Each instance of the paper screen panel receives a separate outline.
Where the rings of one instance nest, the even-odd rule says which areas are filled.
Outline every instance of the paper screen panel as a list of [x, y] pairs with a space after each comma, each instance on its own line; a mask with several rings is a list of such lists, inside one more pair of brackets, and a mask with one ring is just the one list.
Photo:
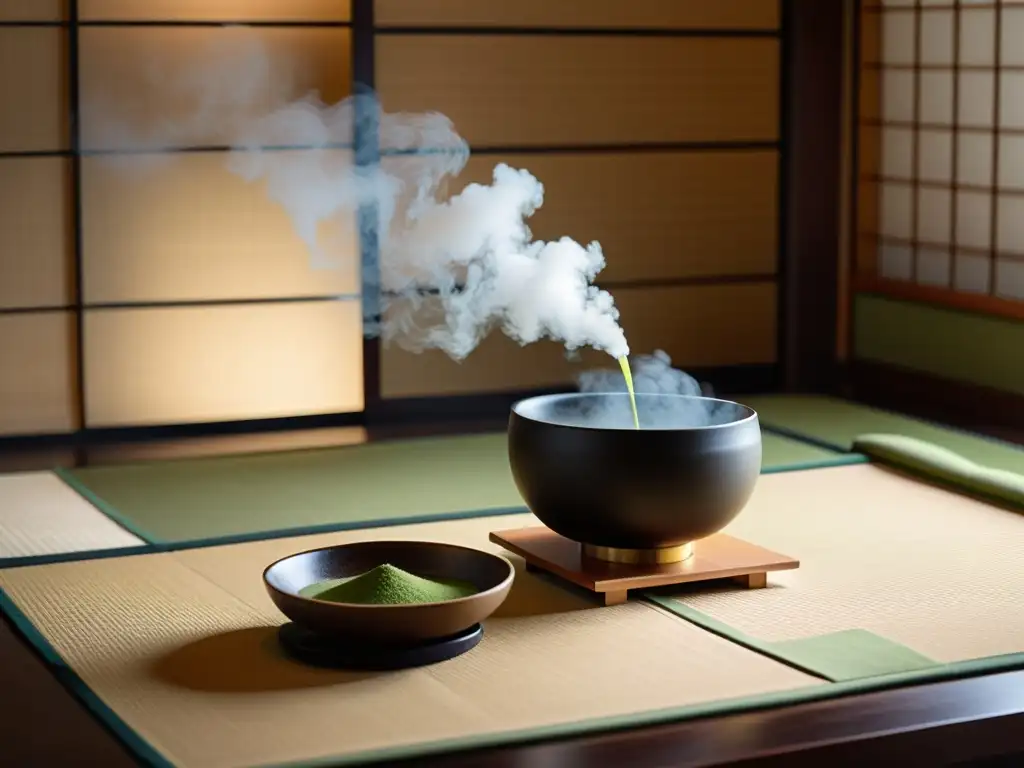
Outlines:
[[959, 64], [969, 66], [992, 67], [995, 62], [996, 17], [994, 3], [989, 3], [987, 7], [969, 7], [976, 4], [961, 3], [960, 13]]
[[619, 0], [521, 0], [514, 2], [482, 2], [478, 0], [375, 0], [375, 21], [379, 26], [400, 25], [439, 26], [499, 26], [615, 28], [700, 28], [775, 29], [779, 23], [779, 0], [636, 0], [627, 3]]
[[68, 160], [56, 157], [0, 158], [0, 309], [66, 305], [73, 300], [72, 282], [73, 272], [70, 256], [70, 241], [71, 235]]
[[[120, 157], [113, 164], [107, 155], [83, 159], [84, 290], [87, 303], [234, 299], [351, 294], [360, 293], [358, 232], [352, 211], [335, 215], [321, 227], [319, 242], [331, 256], [330, 268], [319, 268], [285, 208], [268, 195], [265, 182], [250, 182], [228, 169], [226, 153], [177, 153], [163, 160], [153, 155], [131, 157], [142, 164], [137, 167], [125, 166]], [[275, 158], [332, 164], [352, 162], [350, 150], [274, 151]]]
[[341, 21], [350, 19], [350, 0], [145, 0], [79, 0], [79, 13], [82, 20], [161, 20], [184, 21]]
[[210, 307], [91, 310], [86, 312], [84, 352], [86, 371], [87, 423], [94, 427], [221, 421], [359, 411], [363, 406], [361, 305], [357, 302], [316, 302]]
[[376, 38], [376, 87], [386, 111], [441, 112], [453, 121], [456, 131], [476, 146], [521, 146], [603, 144], [642, 142], [776, 140], [778, 135], [779, 45], [775, 39], [605, 37], [385, 35]]
[[[614, 295], [633, 355], [649, 354], [658, 349], [668, 352], [676, 368], [695, 368], [776, 362], [776, 287], [774, 283], [707, 286], [678, 286], [613, 290]], [[381, 389], [384, 398], [418, 397], [499, 392], [571, 384], [578, 373], [594, 367], [616, 366], [609, 355], [589, 349], [581, 350], [579, 362], [567, 362], [565, 348], [553, 342], [540, 342], [522, 347], [495, 331], [461, 364], [434, 350], [416, 354], [404, 351], [393, 344], [381, 349]]]
[[[777, 256], [777, 178], [778, 154], [774, 151], [663, 153], [473, 155], [461, 175], [449, 183], [448, 192], [455, 194], [470, 182], [491, 183], [494, 166], [501, 162], [530, 171], [544, 186], [544, 205], [527, 221], [535, 239], [552, 241], [567, 235], [582, 244], [599, 241], [609, 262], [598, 278], [603, 281], [666, 279], [695, 276], [775, 273]], [[385, 163], [396, 164], [404, 161], [394, 157]]]
[[88, 27], [81, 30], [80, 59], [83, 146], [87, 149], [132, 150], [198, 146], [222, 146], [235, 144], [255, 119], [262, 118], [315, 90], [327, 103], [335, 103], [351, 92], [350, 30], [343, 28], [175, 27]]
[[1024, 301], [1024, 260], [1000, 259], [995, 266], [995, 287], [994, 292], [998, 297], [1019, 301]]
[[66, 0], [0, 0], [0, 21], [58, 21], [65, 18], [64, 6]]
[[67, 148], [66, 109], [66, 79], [63, 72], [66, 66], [65, 33], [57, 28], [13, 27], [0, 27], [0, 152], [49, 151], [61, 150]]
[[67, 432], [75, 428], [74, 404], [76, 388], [73, 371], [74, 341], [73, 317], [67, 311], [0, 315], [0, 435], [24, 435]]
[[996, 246], [1001, 255], [1011, 259], [1024, 259], [1024, 214], [1024, 195], [1003, 195], [998, 199], [997, 219]]

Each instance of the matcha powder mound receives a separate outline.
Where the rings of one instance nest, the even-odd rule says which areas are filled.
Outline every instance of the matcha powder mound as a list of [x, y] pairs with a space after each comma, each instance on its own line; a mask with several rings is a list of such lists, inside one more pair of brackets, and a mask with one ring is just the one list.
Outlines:
[[477, 591], [472, 584], [453, 580], [438, 580], [422, 578], [385, 563], [359, 576], [316, 584], [301, 591], [303, 596], [326, 601], [354, 604], [408, 604], [440, 602], [469, 596]]

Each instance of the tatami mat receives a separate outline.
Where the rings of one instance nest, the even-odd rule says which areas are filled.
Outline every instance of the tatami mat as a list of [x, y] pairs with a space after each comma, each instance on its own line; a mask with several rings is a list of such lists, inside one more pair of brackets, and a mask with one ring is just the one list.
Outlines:
[[276, 650], [272, 631], [284, 618], [275, 610], [261, 584], [260, 571], [278, 556], [316, 546], [381, 537], [446, 541], [496, 550], [487, 540], [489, 530], [537, 523], [529, 514], [266, 541], [178, 552], [0, 570], [0, 586], [98, 698], [163, 757], [180, 768], [217, 768], [288, 763], [335, 757], [334, 765], [359, 757], [415, 753], [430, 744], [447, 748], [500, 741], [516, 733], [554, 733], [594, 719], [651, 720], [644, 712], [702, 705], [729, 699], [822, 687], [822, 681], [740, 647], [640, 601], [608, 609], [519, 569], [512, 595], [486, 626], [484, 641], [468, 654], [432, 667], [386, 674], [360, 674], [314, 671], [286, 660]]
[[29, 472], [0, 475], [0, 560], [23, 557], [48, 555], [137, 546], [145, 543], [100, 512], [51, 472]]
[[754, 592], [682, 590], [674, 593], [684, 604], [736, 630], [763, 641], [780, 641], [854, 629], [866, 630], [942, 663], [1024, 652], [1024, 600], [1020, 600], [1024, 559], [1024, 516], [901, 475], [873, 464], [762, 477], [751, 503], [726, 532], [800, 559], [800, 569], [769, 575], [769, 589]]
[[783, 430], [843, 450], [850, 450], [857, 436], [872, 433], [891, 433], [924, 440], [956, 452], [977, 463], [1017, 472], [1024, 470], [1024, 448], [1019, 446], [903, 415], [831, 397], [784, 394], [746, 397], [741, 401], [756, 410], [763, 425]]
[[[61, 475], [106, 512], [145, 539], [155, 543], [178, 543], [225, 537], [251, 537], [274, 531], [329, 527], [362, 526], [390, 522], [410, 522], [491, 511], [499, 514], [524, 505], [509, 470], [506, 432], [378, 442], [360, 446], [92, 467], [63, 471]], [[841, 454], [768, 433], [764, 437], [763, 464], [767, 472], [865, 459]]]

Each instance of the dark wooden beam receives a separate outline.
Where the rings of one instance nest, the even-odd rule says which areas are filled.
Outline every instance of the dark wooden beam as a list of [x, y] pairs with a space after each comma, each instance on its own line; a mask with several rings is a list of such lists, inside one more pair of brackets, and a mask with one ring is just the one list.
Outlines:
[[844, 3], [839, 0], [783, 0], [783, 119], [782, 230], [780, 318], [782, 322], [782, 355], [785, 389], [803, 391], [832, 391], [839, 381], [836, 346], [841, 215], [844, 53]]
[[865, 403], [941, 422], [1016, 442], [1024, 442], [1024, 395], [947, 379], [910, 369], [860, 360], [851, 363], [848, 368], [849, 390], [850, 396]]
[[627, 765], [633, 768], [725, 765], [763, 768], [835, 765], [910, 765], [951, 766], [999, 760], [1014, 766], [1024, 751], [1024, 671], [889, 691], [770, 710], [559, 741], [415, 760], [416, 768], [525, 768], [538, 765]]

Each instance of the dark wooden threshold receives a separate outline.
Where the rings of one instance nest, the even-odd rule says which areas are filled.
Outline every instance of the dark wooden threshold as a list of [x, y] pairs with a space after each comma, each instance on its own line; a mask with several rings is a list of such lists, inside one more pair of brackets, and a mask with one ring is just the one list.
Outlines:
[[1010, 441], [1024, 444], [1024, 396], [1013, 393], [951, 380], [909, 369], [865, 361], [854, 361], [847, 369], [845, 394], [861, 402], [944, 423]]
[[1024, 750], [1024, 671], [893, 690], [815, 703], [564, 740], [397, 763], [422, 768], [524, 768], [537, 765], [599, 765], [650, 768], [669, 766], [745, 766], [765, 768], [904, 765], [908, 766], [1023, 765]]

